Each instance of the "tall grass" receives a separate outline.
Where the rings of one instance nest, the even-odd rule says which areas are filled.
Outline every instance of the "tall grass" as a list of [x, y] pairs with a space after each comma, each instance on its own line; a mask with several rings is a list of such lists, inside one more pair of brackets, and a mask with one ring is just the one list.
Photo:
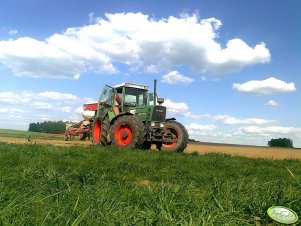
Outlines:
[[266, 214], [266, 210], [273, 205], [281, 205], [293, 208], [300, 216], [301, 212], [301, 162], [297, 160], [280, 160], [251, 159], [226, 155], [210, 154], [203, 155], [166, 153], [162, 152], [129, 150], [123, 151], [112, 148], [86, 147], [58, 147], [47, 145], [16, 145], [0, 143], [0, 225], [232, 225], [264, 225], [272, 222]]

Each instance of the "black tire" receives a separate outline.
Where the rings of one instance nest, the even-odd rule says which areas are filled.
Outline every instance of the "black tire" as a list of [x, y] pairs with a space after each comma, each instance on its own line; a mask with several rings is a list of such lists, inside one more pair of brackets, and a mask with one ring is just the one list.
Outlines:
[[140, 139], [138, 143], [140, 145], [137, 147], [143, 147], [143, 145], [145, 145], [147, 143], [146, 138], [146, 128], [143, 122], [138, 119], [137, 122], [138, 126], [140, 130], [140, 132], [139, 139]]
[[64, 140], [67, 141], [69, 140], [69, 136], [66, 132], [64, 135]]
[[137, 148], [141, 146], [145, 139], [145, 127], [143, 123], [138, 119], [135, 117], [131, 115], [123, 115], [116, 119], [113, 124], [110, 130], [111, 144], [118, 147], [127, 148]]
[[92, 131], [92, 143], [95, 145], [101, 145], [105, 146], [109, 143], [108, 142], [107, 138], [110, 125], [109, 119], [108, 118], [104, 118], [102, 121], [101, 118], [95, 118], [94, 121]]
[[177, 142], [175, 143], [167, 143], [157, 144], [157, 147], [159, 150], [168, 151], [183, 152], [187, 146], [189, 135], [188, 137], [188, 133], [184, 126], [180, 123], [176, 121], [167, 121], [164, 126], [163, 133], [163, 138], [165, 138], [169, 136], [172, 136], [177, 139]]
[[87, 133], [80, 133], [79, 136], [80, 140], [83, 141], [87, 138]]
[[109, 118], [105, 117], [107, 118], [104, 118], [102, 126], [101, 135], [101, 144], [105, 146], [108, 145], [108, 138], [110, 126], [110, 122]]
[[141, 146], [140, 148], [144, 150], [148, 150], [151, 149], [152, 144], [149, 142], [145, 141]]

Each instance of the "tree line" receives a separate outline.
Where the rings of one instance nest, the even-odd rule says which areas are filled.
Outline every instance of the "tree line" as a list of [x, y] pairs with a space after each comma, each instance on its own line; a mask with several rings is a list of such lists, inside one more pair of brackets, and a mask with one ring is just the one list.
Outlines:
[[66, 123], [62, 121], [45, 121], [43, 122], [31, 123], [30, 122], [28, 131], [34, 132], [51, 133], [61, 133], [65, 132], [66, 128]]
[[273, 147], [282, 147], [293, 148], [293, 141], [291, 139], [287, 138], [279, 138], [277, 139], [272, 139], [269, 141], [268, 142], [268, 146]]

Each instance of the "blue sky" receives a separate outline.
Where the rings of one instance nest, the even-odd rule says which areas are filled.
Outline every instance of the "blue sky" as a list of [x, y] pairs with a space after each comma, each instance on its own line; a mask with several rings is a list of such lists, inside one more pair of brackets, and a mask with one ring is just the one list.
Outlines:
[[152, 90], [153, 79], [158, 79], [158, 94], [165, 99], [165, 104], [168, 108], [168, 115], [175, 117], [187, 127], [191, 138], [203, 141], [230, 143], [264, 145], [272, 138], [284, 137], [293, 139], [295, 147], [301, 147], [301, 112], [300, 108], [301, 64], [301, 13], [301, 2], [297, 0], [285, 1], [281, 0], [209, 1], [112, 1], [80, 0], [74, 1], [0, 0], [0, 128], [22, 129], [27, 131], [29, 123], [48, 120], [81, 120], [82, 103], [97, 101], [103, 84], [115, 85], [126, 81], [149, 85]]

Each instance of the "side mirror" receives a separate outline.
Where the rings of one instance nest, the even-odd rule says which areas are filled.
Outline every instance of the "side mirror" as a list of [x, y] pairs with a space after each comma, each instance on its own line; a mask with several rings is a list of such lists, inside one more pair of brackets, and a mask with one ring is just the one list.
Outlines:
[[157, 101], [159, 105], [160, 105], [164, 103], [164, 98], [159, 98], [158, 96]]

